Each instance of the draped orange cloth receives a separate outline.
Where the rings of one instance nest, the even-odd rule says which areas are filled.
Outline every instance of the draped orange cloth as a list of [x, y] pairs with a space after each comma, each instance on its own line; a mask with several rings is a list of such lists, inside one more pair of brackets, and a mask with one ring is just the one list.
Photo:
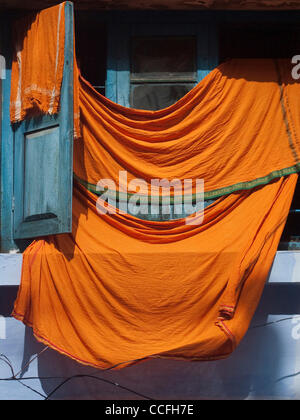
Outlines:
[[[14, 25], [14, 52], [12, 66], [11, 100], [10, 105], [10, 118], [12, 123], [18, 123], [24, 121], [24, 119], [43, 114], [54, 115], [59, 113], [62, 82], [63, 80], [65, 49], [65, 8], [67, 1], [58, 5], [18, 19]], [[78, 94], [74, 94], [74, 138], [80, 138], [80, 132]], [[78, 70], [74, 56], [74, 93], [78, 87]]]
[[[288, 60], [254, 59], [236, 59], [220, 65], [178, 102], [168, 108], [158, 111], [142, 111], [122, 107], [95, 93], [91, 86], [84, 79], [80, 78], [80, 108], [84, 141], [75, 143], [74, 170], [77, 178], [92, 191], [96, 191], [96, 184], [102, 178], [110, 178], [118, 185], [119, 172], [125, 169], [128, 173], [128, 183], [134, 178], [141, 178], [149, 183], [153, 179], [205, 179], [205, 195], [207, 199], [221, 196], [228, 193], [265, 184], [278, 177], [296, 172], [300, 169], [300, 141], [299, 137], [300, 121], [300, 84], [291, 78], [292, 66]], [[149, 193], [149, 185], [147, 190], [140, 193]], [[121, 190], [128, 186], [121, 185]]]
[[262, 187], [225, 196], [206, 209], [204, 223], [198, 226], [186, 225], [184, 219], [166, 222], [143, 221], [128, 215], [99, 215], [96, 210], [96, 196], [75, 183], [73, 210], [73, 233], [69, 235], [59, 235], [34, 242], [24, 253], [22, 280], [13, 316], [33, 328], [36, 338], [54, 349], [82, 363], [101, 368], [124, 367], [142, 359], [160, 357], [190, 360], [212, 360], [226, 357], [236, 348], [246, 332], [259, 300], [279, 242], [294, 191], [297, 175], [293, 174]]
[[[73, 204], [73, 233], [40, 239], [31, 244], [24, 254], [21, 285], [12, 316], [32, 327], [37, 340], [82, 363], [103, 369], [112, 367], [119, 368], [147, 359], [160, 357], [190, 360], [212, 360], [227, 357], [242, 340], [257, 306], [287, 218], [300, 167], [300, 147], [299, 84], [292, 80], [290, 64], [283, 60], [233, 60], [218, 67], [177, 103], [166, 109], [154, 112], [129, 109], [113, 103], [99, 94], [81, 77], [74, 80], [78, 89], [83, 139], [74, 142], [74, 164], [75, 178]], [[205, 197], [217, 199], [205, 209], [203, 223], [191, 225], [182, 219], [161, 222], [140, 219], [107, 206], [95, 193], [97, 181], [108, 178], [118, 183], [119, 170], [128, 172], [128, 182], [134, 178], [142, 178], [149, 184], [152, 178], [205, 180]], [[114, 214], [99, 214], [96, 207], [114, 210]], [[120, 185], [121, 191], [128, 186]], [[150, 193], [147, 187], [143, 194]]]
[[65, 27], [65, 3], [61, 3], [60, 5], [44, 10], [36, 14], [26, 16], [18, 20], [14, 26], [14, 48], [15, 52], [12, 67], [11, 111], [11, 122], [20, 122], [26, 117], [39, 112], [46, 114], [57, 114], [59, 110], [60, 96], [64, 65]]

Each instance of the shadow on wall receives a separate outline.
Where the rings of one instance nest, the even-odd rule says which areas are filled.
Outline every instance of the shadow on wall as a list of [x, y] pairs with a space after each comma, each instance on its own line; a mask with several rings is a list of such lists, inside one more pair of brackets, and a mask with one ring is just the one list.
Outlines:
[[[289, 284], [271, 283], [266, 285], [260, 304], [247, 334], [240, 346], [228, 359], [215, 362], [190, 362], [166, 360], [151, 360], [117, 371], [102, 371], [80, 365], [76, 362], [49, 349], [39, 357], [38, 372], [44, 393], [51, 399], [96, 399], [100, 400], [147, 399], [178, 399], [182, 400], [203, 399], [230, 399], [295, 398], [295, 391], [290, 386], [289, 378], [294, 377], [296, 355], [291, 354], [291, 347], [296, 348], [296, 344], [291, 335], [292, 323], [291, 319], [294, 314], [300, 314], [300, 306], [299, 302], [300, 284]], [[33, 338], [31, 331], [27, 327], [26, 331], [23, 366], [36, 354], [42, 351], [44, 347]], [[74, 377], [77, 375], [90, 375], [95, 377]], [[275, 317], [270, 323], [270, 315]], [[52, 377], [57, 379], [42, 379]], [[60, 388], [55, 389], [64, 382]]]

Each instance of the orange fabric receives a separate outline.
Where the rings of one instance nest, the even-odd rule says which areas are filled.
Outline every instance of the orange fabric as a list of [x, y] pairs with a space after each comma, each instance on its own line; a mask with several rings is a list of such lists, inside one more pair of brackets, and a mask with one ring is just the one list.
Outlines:
[[[44, 10], [36, 14], [26, 16], [16, 22], [14, 26], [14, 57], [12, 66], [11, 102], [10, 106], [11, 122], [16, 123], [37, 115], [46, 114], [53, 115], [59, 113], [60, 103], [60, 97], [64, 68], [65, 30], [65, 2]], [[80, 137], [78, 93], [74, 95], [74, 138]], [[74, 92], [78, 91], [78, 70], [75, 57], [74, 68]]]
[[[75, 143], [74, 168], [77, 181], [74, 186], [72, 234], [58, 235], [36, 241], [24, 252], [21, 285], [12, 315], [31, 326], [38, 340], [82, 363], [101, 368], [120, 368], [148, 358], [161, 357], [189, 360], [212, 360], [226, 357], [235, 349], [245, 334], [257, 305], [273, 260], [289, 209], [296, 183], [300, 152], [299, 133], [299, 84], [291, 80], [289, 63], [282, 60], [234, 60], [218, 67], [181, 100], [165, 110], [154, 112], [132, 110], [120, 106], [99, 95], [86, 81], [76, 75], [74, 89], [81, 111], [82, 139]], [[219, 197], [217, 201], [205, 209], [204, 220], [201, 225], [187, 225], [184, 219], [162, 222], [147, 221], [122, 213], [99, 215], [95, 206], [105, 204], [92, 192], [100, 178], [111, 178], [117, 185], [119, 170], [128, 170], [128, 179], [141, 178], [149, 182], [154, 178], [204, 179], [206, 198]]]
[[19, 122], [29, 116], [38, 112], [51, 115], [59, 112], [60, 93], [63, 75], [64, 61], [65, 30], [64, 7], [64, 2], [59, 5], [45, 10], [33, 15], [27, 16], [17, 21], [14, 28], [14, 38], [15, 54], [12, 66], [11, 114], [11, 122]]
[[[128, 170], [128, 182], [134, 178], [141, 178], [150, 183], [151, 179], [204, 179], [206, 198], [215, 197], [260, 184], [264, 184], [277, 177], [298, 171], [300, 167], [300, 113], [300, 84], [291, 78], [292, 65], [288, 60], [253, 59], [244, 60], [232, 60], [221, 65], [213, 71], [183, 98], [169, 108], [159, 111], [142, 111], [122, 107], [97, 94], [89, 84], [81, 78], [80, 83], [80, 109], [82, 116], [83, 140], [75, 143], [74, 172], [80, 179], [94, 185], [102, 178], [113, 179], [118, 186], [119, 171]], [[121, 185], [121, 190], [125, 189], [127, 185]]]
[[244, 336], [257, 305], [275, 254], [288, 211], [298, 175], [294, 174], [262, 187], [225, 196], [206, 209], [204, 224], [197, 226], [189, 226], [182, 220], [163, 222], [142, 221], [128, 215], [99, 215], [96, 210], [96, 197], [79, 184], [74, 185], [73, 235], [60, 235], [35, 242], [24, 253], [22, 281], [13, 315], [32, 327], [38, 340], [82, 363], [101, 368], [123, 367], [137, 360], [156, 357], [175, 358], [189, 360], [207, 360], [223, 358], [230, 354]]

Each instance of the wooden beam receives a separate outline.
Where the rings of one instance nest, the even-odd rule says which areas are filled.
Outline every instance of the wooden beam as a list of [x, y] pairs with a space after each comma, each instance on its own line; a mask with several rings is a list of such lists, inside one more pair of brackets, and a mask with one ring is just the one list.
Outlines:
[[[187, 10], [206, 10], [210, 9], [217, 10], [300, 10], [300, 0], [73, 0], [76, 9], [89, 10], [125, 10], [129, 9], [136, 10]], [[18, 0], [0, 0], [0, 10], [9, 9], [14, 10], [18, 9], [29, 10], [36, 10], [49, 7], [58, 3], [58, 0], [25, 0], [21, 2]]]

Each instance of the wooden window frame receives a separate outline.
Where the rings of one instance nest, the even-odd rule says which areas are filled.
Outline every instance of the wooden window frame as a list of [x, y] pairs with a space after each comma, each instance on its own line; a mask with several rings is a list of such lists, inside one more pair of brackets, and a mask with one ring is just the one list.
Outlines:
[[196, 52], [197, 56], [196, 71], [197, 78], [195, 85], [205, 77], [211, 70], [217, 66], [218, 60], [217, 28], [214, 22], [204, 22], [185, 24], [187, 23], [174, 23], [166, 21], [164, 24], [140, 23], [122, 23], [116, 27], [113, 23], [108, 26], [108, 58], [106, 88], [106, 96], [113, 101], [126, 107], [130, 107], [131, 67], [130, 63], [131, 55], [131, 39], [135, 37], [192, 37], [196, 37]]

